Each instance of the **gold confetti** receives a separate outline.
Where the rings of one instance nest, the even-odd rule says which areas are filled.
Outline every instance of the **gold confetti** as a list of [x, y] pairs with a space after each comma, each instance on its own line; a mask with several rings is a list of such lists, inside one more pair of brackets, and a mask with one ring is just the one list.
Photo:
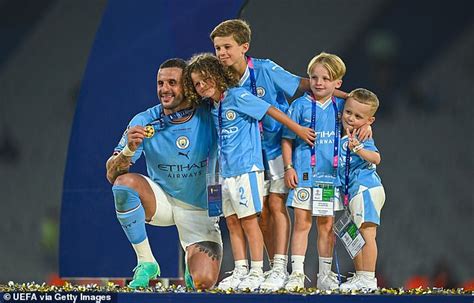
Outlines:
[[[210, 290], [191, 290], [181, 285], [171, 285], [165, 288], [162, 283], [158, 282], [155, 286], [137, 289], [133, 289], [126, 286], [122, 287], [111, 282], [105, 282], [103, 286], [95, 283], [83, 285], [74, 285], [68, 281], [62, 286], [50, 286], [45, 283], [39, 284], [35, 282], [17, 283], [10, 281], [5, 285], [0, 284], [0, 292], [90, 292], [113, 293], [132, 293], [136, 292], [159, 293], [199, 293], [222, 294], [245, 294], [253, 292], [248, 289], [240, 291], [232, 289], [224, 290], [215, 288]], [[328, 291], [324, 291], [314, 288], [299, 288], [292, 291], [288, 291], [283, 289], [273, 292], [267, 291], [257, 291], [253, 293], [260, 294], [288, 294], [305, 296], [310, 295], [329, 296], [335, 294], [365, 295], [365, 294], [397, 296], [411, 295], [418, 295], [422, 296], [427, 295], [469, 295], [474, 296], [474, 291], [467, 291], [461, 288], [453, 289], [431, 288], [423, 288], [419, 287], [414, 289], [394, 288], [380, 288], [372, 292], [362, 291], [358, 291], [342, 292], [338, 290]]]

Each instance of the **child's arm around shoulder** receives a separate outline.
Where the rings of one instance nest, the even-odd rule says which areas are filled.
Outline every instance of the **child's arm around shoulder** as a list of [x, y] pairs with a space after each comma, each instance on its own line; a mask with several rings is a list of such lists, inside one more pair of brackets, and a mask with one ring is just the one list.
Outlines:
[[316, 135], [313, 129], [305, 127], [303, 127], [294, 121], [281, 111], [273, 106], [270, 106], [266, 113], [274, 119], [286, 126], [286, 127], [292, 131], [308, 144], [313, 147]]

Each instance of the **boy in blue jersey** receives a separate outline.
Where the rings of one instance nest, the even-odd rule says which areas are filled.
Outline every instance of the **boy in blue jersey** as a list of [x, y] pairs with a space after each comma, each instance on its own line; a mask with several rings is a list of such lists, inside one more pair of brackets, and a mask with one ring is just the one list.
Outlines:
[[[311, 85], [311, 92], [295, 100], [291, 105], [288, 111], [289, 116], [301, 125], [315, 129], [317, 136], [314, 147], [309, 146], [297, 138], [292, 132], [285, 129], [283, 135], [282, 146], [285, 169], [285, 181], [290, 190], [287, 205], [294, 208], [294, 228], [291, 243], [292, 272], [285, 287], [288, 291], [304, 287], [304, 262], [308, 241], [308, 235], [312, 225], [312, 214], [317, 213], [316, 221], [318, 234], [317, 243], [319, 265], [317, 283], [317, 288], [325, 290], [338, 288], [337, 276], [331, 271], [334, 244], [333, 225], [333, 211], [341, 209], [337, 184], [338, 155], [340, 132], [340, 123], [339, 118], [345, 101], [333, 96], [335, 90], [341, 86], [346, 69], [344, 62], [337, 55], [322, 53], [313, 58], [308, 65], [308, 73]], [[325, 209], [314, 209], [321, 204], [313, 202], [313, 193], [317, 188], [325, 188], [330, 194], [333, 201], [333, 206], [328, 215], [321, 214]]]
[[[239, 86], [243, 87], [268, 103], [284, 112], [288, 109], [287, 96], [293, 96], [298, 92], [309, 91], [309, 80], [290, 73], [269, 59], [257, 59], [246, 56], [250, 46], [251, 30], [248, 24], [242, 19], [225, 20], [214, 28], [210, 35], [215, 48], [216, 55], [221, 62], [232, 69], [239, 79]], [[263, 289], [276, 290], [284, 286], [287, 276], [288, 247], [290, 230], [290, 221], [285, 202], [288, 189], [284, 183], [284, 174], [281, 147], [282, 124], [268, 116], [264, 116], [261, 121], [263, 129], [262, 136], [262, 142], [265, 168], [269, 177], [265, 182], [264, 204], [259, 222], [264, 236], [265, 244], [272, 269], [266, 280], [262, 285]], [[237, 247], [234, 257], [236, 261], [234, 273], [219, 283], [219, 287], [228, 288], [239, 281], [241, 277], [240, 273], [245, 272], [246, 246]], [[240, 222], [233, 222], [229, 218], [228, 225], [238, 226]], [[230, 237], [243, 237], [243, 233], [236, 232]], [[235, 238], [233, 242], [246, 243]], [[346, 93], [338, 92], [345, 97]]]
[[[222, 241], [217, 219], [207, 217], [206, 174], [208, 159], [215, 150], [215, 133], [212, 129], [212, 122], [209, 116], [207, 107], [197, 107], [183, 97], [182, 74], [187, 62], [181, 59], [169, 59], [161, 65], [157, 74], [157, 92], [161, 103], [138, 114], [132, 119], [114, 153], [107, 162], [107, 178], [112, 183], [117, 217], [137, 256], [138, 265], [129, 286], [133, 288], [147, 287], [150, 279], [154, 278], [160, 274], [160, 268], [152, 253], [145, 229], [145, 223], [158, 226], [176, 225], [181, 245], [186, 253], [186, 278], [187, 286], [203, 289], [212, 288], [217, 281], [222, 257]], [[148, 176], [129, 172], [129, 168], [140, 156], [145, 153]]]
[[[380, 213], [385, 201], [385, 193], [380, 178], [376, 172], [376, 166], [381, 162], [381, 156], [372, 139], [360, 142], [355, 130], [364, 125], [373, 123], [375, 119], [374, 115], [379, 105], [379, 101], [376, 95], [368, 90], [359, 88], [351, 92], [345, 104], [342, 116], [343, 136], [341, 141], [340, 164], [339, 174], [342, 184], [342, 192], [348, 196], [350, 215], [359, 229], [366, 243], [359, 254], [354, 259], [356, 273], [339, 287], [342, 291], [357, 290], [366, 290], [371, 291], [377, 289], [377, 281], [375, 274], [377, 255], [376, 235], [377, 227], [380, 223]], [[349, 167], [345, 166], [349, 163]]]
[[[261, 149], [261, 142], [258, 122], [267, 114], [290, 128], [308, 144], [312, 144], [314, 137], [314, 132], [307, 128], [303, 128], [290, 119], [282, 112], [268, 103], [253, 95], [245, 89], [237, 86], [238, 81], [233, 72], [222, 65], [216, 57], [210, 54], [202, 54], [193, 57], [186, 70], [185, 83], [187, 97], [196, 100], [200, 97], [209, 99], [213, 104], [211, 111], [219, 138], [219, 155], [220, 171], [223, 177], [223, 210], [226, 221], [239, 222], [238, 231], [242, 230], [249, 244], [251, 259], [251, 267], [249, 272], [242, 272], [242, 280], [228, 288], [248, 289], [253, 290], [258, 289], [264, 280], [263, 269], [263, 237], [258, 224], [257, 215], [261, 210], [261, 200], [263, 196], [263, 159]], [[231, 236], [232, 252], [236, 247], [235, 238]], [[230, 235], [234, 232], [233, 226], [228, 224]], [[244, 236], [238, 240], [246, 241]], [[237, 243], [239, 249], [243, 243]]]

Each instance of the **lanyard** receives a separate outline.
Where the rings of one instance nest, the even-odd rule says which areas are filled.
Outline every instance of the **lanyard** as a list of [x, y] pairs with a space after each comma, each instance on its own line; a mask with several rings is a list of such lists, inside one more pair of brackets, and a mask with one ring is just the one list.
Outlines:
[[223, 140], [222, 131], [223, 127], [222, 110], [222, 103], [224, 99], [225, 96], [223, 92], [220, 97], [220, 100], [218, 106], [218, 131], [219, 141], [218, 156], [219, 170], [222, 174], [222, 148]]
[[[253, 62], [251, 57], [247, 57], [247, 63], [249, 70], [249, 74], [251, 89], [251, 91], [253, 95], [258, 97], [257, 92], [256, 80], [255, 75], [254, 67]], [[262, 121], [259, 121], [259, 129], [262, 140], [263, 138], [263, 125]]]
[[[148, 124], [149, 125], [154, 125], [156, 129], [160, 130], [165, 128], [165, 124], [168, 122], [172, 122], [178, 119], [190, 116], [194, 111], [194, 107], [190, 107], [170, 114], [165, 116], [163, 108], [161, 109], [160, 116], [159, 118], [155, 120]], [[159, 125], [159, 127], [156, 126]]]
[[[251, 57], [247, 57], [247, 65], [249, 69], [249, 74], [251, 89], [252, 94], [257, 97], [258, 97], [257, 92], [256, 80], [254, 68], [253, 61]], [[265, 170], [265, 171], [269, 171], [269, 168], [266, 154], [262, 145], [262, 157]], [[261, 120], [258, 123], [261, 140], [263, 141], [264, 136], [263, 131], [263, 124]]]
[[349, 147], [347, 144], [347, 147], [345, 159], [345, 176], [344, 195], [344, 206], [347, 207], [349, 202], [349, 182], [350, 162], [350, 152], [351, 152]]
[[[338, 160], [339, 138], [339, 118], [337, 106], [334, 95], [331, 99], [335, 115], [335, 132], [334, 137], [333, 160], [333, 168], [337, 171], [338, 164]], [[311, 123], [310, 127], [316, 131], [316, 100], [311, 94], [310, 97], [312, 100]], [[315, 143], [311, 149], [311, 166], [314, 168], [316, 165], [316, 145]]]

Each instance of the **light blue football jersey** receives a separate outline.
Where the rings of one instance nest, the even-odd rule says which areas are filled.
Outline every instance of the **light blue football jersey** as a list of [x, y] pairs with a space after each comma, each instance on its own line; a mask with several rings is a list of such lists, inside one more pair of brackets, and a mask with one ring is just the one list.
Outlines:
[[[338, 186], [337, 170], [333, 168], [336, 114], [331, 99], [329, 99], [323, 104], [316, 102], [316, 124], [315, 130], [317, 137], [315, 143], [316, 148], [315, 152], [316, 166], [316, 178], [314, 181], [311, 164], [311, 147], [285, 126], [283, 130], [283, 138], [293, 139], [293, 151], [292, 156], [293, 164], [298, 176], [298, 187], [311, 187], [314, 182], [320, 182], [331, 183]], [[302, 126], [307, 127], [311, 127], [312, 101], [310, 95], [306, 93], [305, 95], [293, 101], [288, 111], [289, 117]], [[335, 98], [337, 109], [337, 113], [340, 117], [344, 104], [345, 100], [337, 98]]]
[[[376, 165], [365, 160], [355, 153], [351, 152], [350, 157], [349, 184], [349, 200], [353, 198], [358, 193], [373, 187], [382, 186], [381, 180], [376, 171]], [[348, 143], [348, 136], [344, 136], [341, 140], [341, 145], [339, 161], [339, 169], [338, 171], [341, 182], [341, 193], [344, 193], [345, 177], [345, 170], [346, 154]], [[363, 142], [365, 149], [372, 151], [378, 152], [373, 139], [368, 139]]]
[[221, 173], [223, 177], [230, 177], [239, 175], [253, 171], [263, 170], [262, 151], [258, 122], [265, 114], [271, 106], [242, 87], [235, 87], [227, 90], [224, 95], [224, 99], [220, 101], [222, 124], [222, 129], [219, 131], [219, 104], [215, 103], [211, 110], [212, 115], [218, 138], [221, 163]]
[[[254, 68], [256, 83], [257, 96], [278, 109], [285, 113], [289, 106], [285, 96], [293, 96], [297, 90], [301, 80], [301, 78], [287, 71], [272, 61], [267, 59], [258, 59], [252, 58]], [[264, 130], [263, 137], [263, 144], [268, 160], [272, 160], [281, 155], [281, 136], [282, 124], [275, 120], [269, 116], [265, 116], [262, 121]], [[248, 67], [240, 80], [239, 85], [252, 92], [249, 68]]]
[[[180, 123], [167, 121], [163, 129], [155, 131], [154, 137], [145, 138], [132, 158], [132, 164], [144, 153], [146, 162], [148, 176], [170, 195], [190, 205], [207, 210], [206, 178], [208, 155], [210, 155], [210, 162], [215, 159], [216, 143], [216, 135], [209, 112], [209, 105], [196, 108], [190, 119], [185, 122]], [[138, 114], [130, 121], [128, 128], [137, 125], [144, 126], [160, 118], [162, 108], [160, 104]], [[127, 130], [115, 150], [120, 152], [127, 143]]]

